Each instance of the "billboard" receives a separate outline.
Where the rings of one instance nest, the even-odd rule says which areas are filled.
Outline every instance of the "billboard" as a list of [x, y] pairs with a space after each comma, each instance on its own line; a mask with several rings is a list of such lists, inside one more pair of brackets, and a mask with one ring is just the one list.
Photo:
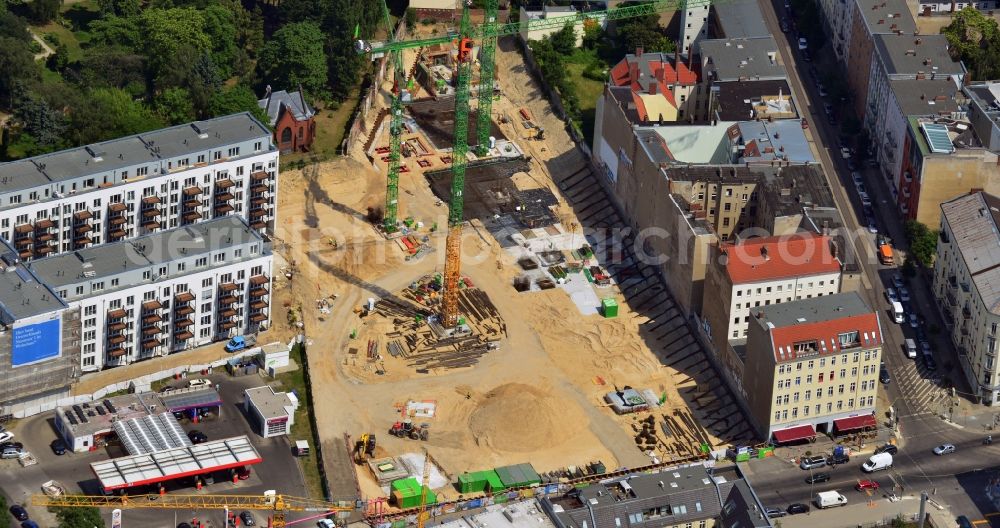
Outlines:
[[12, 367], [18, 367], [36, 363], [55, 358], [61, 356], [61, 318], [56, 318], [51, 320], [37, 323], [14, 327], [12, 339]]

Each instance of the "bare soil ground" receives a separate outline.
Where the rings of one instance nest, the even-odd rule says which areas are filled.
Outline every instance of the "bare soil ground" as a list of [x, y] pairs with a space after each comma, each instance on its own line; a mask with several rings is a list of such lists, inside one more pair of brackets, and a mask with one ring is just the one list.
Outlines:
[[[386, 241], [363, 218], [368, 207], [382, 205], [385, 189], [384, 164], [377, 160], [377, 172], [358, 151], [354, 158], [325, 163], [312, 170], [283, 172], [279, 197], [279, 229], [276, 246], [293, 269], [293, 278], [275, 291], [274, 334], [288, 335], [296, 331], [283, 312], [302, 306], [302, 326], [306, 334], [317, 425], [325, 446], [335, 446], [345, 432], [356, 438], [367, 431], [377, 435], [380, 456], [416, 452], [425, 447], [447, 475], [529, 461], [539, 472], [601, 460], [610, 468], [646, 464], [651, 459], [636, 448], [631, 427], [636, 417], [617, 417], [600, 398], [615, 385], [648, 388], [667, 397], [667, 410], [686, 407], [677, 388], [684, 382], [675, 371], [663, 366], [638, 333], [640, 320], [624, 304], [617, 319], [583, 316], [563, 290], [519, 294], [511, 286], [517, 266], [504, 260], [498, 245], [477, 220], [464, 229], [463, 274], [487, 294], [507, 324], [508, 337], [472, 367], [419, 374], [400, 361], [387, 360], [383, 374], [353, 365], [347, 350], [364, 346], [367, 336], [388, 333], [393, 325], [376, 318], [360, 318], [355, 311], [369, 299], [394, 295], [422, 275], [443, 271], [444, 233], [429, 233], [429, 225], [446, 225], [446, 210], [436, 199], [418, 170], [402, 174], [400, 182], [400, 215], [425, 222], [420, 234], [429, 236], [434, 252], [407, 262], [395, 241]], [[531, 171], [516, 178], [558, 192], [542, 162], [575, 149], [526, 71], [519, 53], [497, 50], [497, 61], [505, 96], [493, 109], [513, 115], [525, 104], [546, 129], [547, 140], [522, 144], [533, 158]], [[387, 432], [407, 400], [435, 400], [437, 408], [427, 443], [390, 437]], [[383, 495], [366, 471], [359, 471], [361, 490], [365, 496]], [[570, 209], [563, 204], [557, 215], [567, 227], [579, 229]], [[319, 313], [316, 300], [335, 296], [328, 314]], [[505, 125], [507, 137], [520, 137], [513, 123]]]

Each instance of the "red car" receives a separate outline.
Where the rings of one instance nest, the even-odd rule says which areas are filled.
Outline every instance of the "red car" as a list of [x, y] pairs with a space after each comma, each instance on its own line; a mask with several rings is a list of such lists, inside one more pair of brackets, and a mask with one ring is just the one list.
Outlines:
[[236, 475], [239, 480], [245, 480], [249, 479], [250, 475], [250, 469], [246, 466], [242, 466], [237, 468], [236, 469]]
[[856, 486], [857, 491], [874, 490], [879, 490], [880, 486], [878, 482], [871, 480], [860, 480]]

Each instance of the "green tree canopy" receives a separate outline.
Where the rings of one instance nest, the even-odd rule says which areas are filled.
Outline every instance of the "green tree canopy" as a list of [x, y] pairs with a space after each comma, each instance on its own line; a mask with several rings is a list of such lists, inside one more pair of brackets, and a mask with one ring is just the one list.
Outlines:
[[261, 51], [258, 63], [258, 77], [264, 82], [277, 88], [294, 88], [301, 84], [310, 97], [321, 97], [327, 93], [327, 60], [324, 51], [325, 38], [318, 24], [311, 22], [300, 22], [287, 25], [276, 31]]
[[0, 37], [0, 106], [9, 106], [13, 87], [17, 81], [37, 78], [39, 74], [38, 68], [34, 61], [33, 55], [22, 40], [8, 37]]
[[232, 114], [247, 111], [249, 112], [266, 126], [268, 126], [268, 117], [265, 111], [259, 107], [257, 98], [251, 89], [245, 86], [238, 85], [233, 87], [218, 91], [212, 97], [209, 105], [207, 117], [213, 117]]
[[219, 5], [212, 5], [203, 10], [204, 24], [204, 31], [212, 43], [211, 50], [211, 60], [219, 68], [222, 77], [229, 77], [239, 52], [237, 35], [236, 18], [231, 10]]
[[122, 48], [134, 51], [142, 51], [143, 31], [136, 17], [127, 17], [109, 16], [102, 19], [90, 22], [89, 29], [91, 36], [90, 44], [94, 47], [113, 47]]
[[919, 263], [926, 267], [932, 266], [937, 247], [937, 232], [929, 229], [926, 225], [914, 220], [908, 220], [905, 225], [905, 231], [910, 247], [910, 252]]
[[164, 122], [140, 102], [136, 101], [126, 91], [110, 88], [99, 88], [91, 91], [82, 97], [84, 100], [78, 103], [70, 114], [70, 138], [72, 143], [78, 145], [98, 142], [148, 131], [164, 127]]
[[142, 42], [152, 70], [158, 73], [161, 66], [170, 60], [181, 47], [189, 47], [199, 52], [209, 52], [212, 48], [212, 42], [204, 30], [205, 20], [203, 13], [193, 8], [173, 8], [169, 9], [148, 9], [143, 11], [139, 18], [142, 31]]
[[962, 60], [969, 69], [969, 74], [974, 79], [980, 80], [1000, 78], [1000, 28], [997, 21], [991, 17], [986, 16], [974, 7], [967, 7], [953, 15], [951, 24], [941, 29], [941, 33], [945, 35], [949, 42], [949, 50], [953, 57]]
[[565, 55], [569, 55], [573, 53], [576, 47], [576, 35], [573, 23], [567, 23], [564, 27], [549, 36], [552, 48], [556, 52]]
[[130, 17], [139, 15], [142, 10], [141, 0], [97, 0], [97, 4], [103, 16]]
[[154, 106], [157, 114], [169, 124], [174, 125], [192, 121], [196, 119], [195, 110], [190, 93], [186, 89], [178, 87], [173, 87], [165, 90], [157, 95], [154, 101]]
[[33, 155], [59, 149], [62, 143], [62, 137], [66, 128], [66, 119], [59, 110], [55, 109], [43, 98], [36, 93], [26, 88], [20, 82], [15, 89], [14, 119], [20, 127], [20, 133], [31, 137], [32, 147], [24, 154]]
[[34, 24], [41, 25], [46, 24], [58, 16], [61, 4], [61, 0], [33, 0], [26, 4], [28, 16]]
[[0, 11], [0, 37], [6, 37], [25, 42], [31, 40], [26, 21], [10, 12]]
[[85, 49], [78, 66], [82, 85], [93, 87], [104, 87], [124, 89], [135, 97], [144, 94], [146, 89], [145, 68], [145, 60], [143, 56], [131, 50], [101, 46], [93, 46]]
[[79, 507], [73, 508], [51, 508], [59, 523], [59, 528], [92, 528], [105, 526], [105, 523], [98, 509], [90, 507], [87, 508]]

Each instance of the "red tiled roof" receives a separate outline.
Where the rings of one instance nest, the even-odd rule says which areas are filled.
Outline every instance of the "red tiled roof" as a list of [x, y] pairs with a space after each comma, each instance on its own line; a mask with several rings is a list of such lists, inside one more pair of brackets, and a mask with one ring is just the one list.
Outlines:
[[795, 343], [816, 341], [817, 350], [809, 354], [829, 355], [843, 352], [839, 342], [839, 334], [857, 331], [860, 343], [850, 348], [859, 346], [868, 349], [881, 346], [882, 340], [877, 315], [873, 312], [830, 320], [798, 323], [769, 329], [773, 350], [777, 362], [796, 360]]
[[725, 243], [720, 245], [720, 250], [728, 255], [726, 269], [733, 284], [758, 282], [782, 278], [834, 273], [840, 270], [840, 261], [831, 253], [829, 236], [802, 232], [786, 236], [754, 238], [736, 243]]
[[[669, 62], [650, 60], [648, 64], [653, 76], [665, 90], [665, 85], [677, 83], [683, 85], [695, 85], [698, 81], [698, 75], [686, 66], [682, 61], [677, 68]], [[648, 87], [639, 85], [638, 78], [638, 63], [640, 59], [633, 55], [629, 55], [611, 69], [611, 82], [616, 86], [632, 85], [633, 90], [643, 91]]]

